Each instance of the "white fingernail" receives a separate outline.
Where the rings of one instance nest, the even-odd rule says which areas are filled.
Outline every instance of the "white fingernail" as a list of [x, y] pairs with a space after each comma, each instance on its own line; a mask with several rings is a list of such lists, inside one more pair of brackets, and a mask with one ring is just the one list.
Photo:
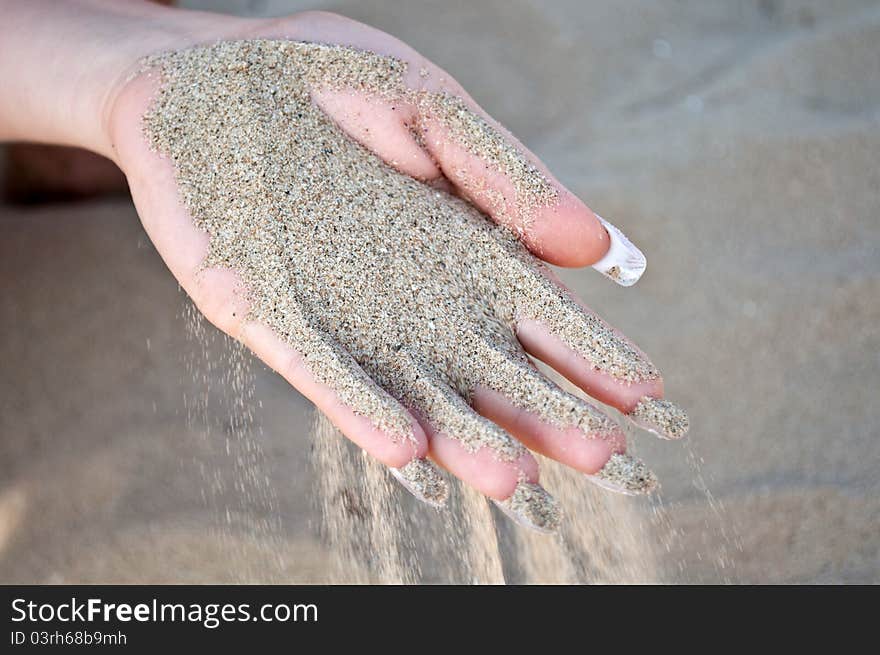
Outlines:
[[403, 486], [419, 500], [435, 507], [439, 508], [444, 506], [448, 495], [448, 485], [442, 475], [432, 463], [425, 459], [417, 458], [400, 468], [389, 468], [392, 475]]
[[644, 254], [634, 245], [628, 239], [620, 230], [597, 214], [596, 216], [605, 228], [610, 238], [610, 246], [605, 256], [591, 267], [620, 285], [628, 287], [636, 283], [645, 271], [647, 263]]

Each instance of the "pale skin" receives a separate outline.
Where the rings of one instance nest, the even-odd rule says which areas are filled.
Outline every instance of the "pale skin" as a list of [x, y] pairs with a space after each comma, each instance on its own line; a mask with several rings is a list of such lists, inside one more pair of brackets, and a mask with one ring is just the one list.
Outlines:
[[[315, 381], [299, 354], [266, 327], [246, 320], [248, 309], [233, 271], [201, 268], [209, 237], [197, 229], [179, 199], [172, 164], [148, 147], [140, 122], [160, 83], [155, 76], [134, 75], [143, 56], [223, 40], [276, 38], [344, 45], [392, 56], [408, 63], [407, 83], [413, 87], [448, 91], [463, 98], [489, 119], [452, 77], [397, 39], [370, 27], [336, 15], [313, 11], [279, 19], [250, 19], [165, 8], [138, 1], [77, 0], [63, 3], [44, 0], [0, 0], [3, 19], [0, 30], [0, 140], [41, 142], [82, 147], [108, 157], [124, 171], [141, 221], [165, 263], [205, 316], [220, 329], [246, 344], [257, 356], [324, 412], [343, 434], [386, 465], [400, 468], [415, 457], [428, 457], [487, 496], [501, 501], [511, 495], [520, 477], [538, 481], [538, 464], [530, 453], [513, 462], [501, 461], [486, 450], [470, 453], [453, 436], [439, 434], [413, 416], [413, 440], [394, 440], [342, 403], [332, 389]], [[416, 107], [396, 106], [350, 92], [323, 91], [312, 98], [345, 130], [395, 168], [422, 181], [459, 192], [494, 219], [519, 229], [523, 222], [512, 202], [500, 213], [496, 199], [512, 197], [511, 183], [447, 136], [441, 124], [428, 125], [429, 137], [418, 144], [404, 124]], [[609, 236], [592, 211], [554, 179], [547, 169], [512, 136], [507, 136], [545, 172], [558, 190], [558, 204], [538, 210], [521, 237], [533, 254], [557, 266], [582, 267], [600, 260], [609, 248]], [[573, 429], [561, 430], [520, 409], [496, 392], [478, 388], [471, 399], [475, 410], [507, 430], [529, 448], [588, 474], [599, 471], [613, 453], [626, 450], [623, 433], [596, 440]], [[627, 413], [645, 396], [663, 398], [662, 378], [628, 384], [597, 370], [537, 322], [523, 322], [515, 329], [526, 352], [548, 364], [592, 396]]]

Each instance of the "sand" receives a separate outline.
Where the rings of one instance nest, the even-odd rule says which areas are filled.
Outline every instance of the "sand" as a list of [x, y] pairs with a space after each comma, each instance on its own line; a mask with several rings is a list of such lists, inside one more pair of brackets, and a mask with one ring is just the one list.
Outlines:
[[[506, 581], [725, 581], [792, 583], [880, 582], [880, 488], [876, 472], [880, 423], [876, 396], [880, 281], [878, 266], [878, 68], [874, 59], [880, 18], [869, 2], [685, 3], [671, 7], [633, 0], [615, 3], [413, 3], [405, 13], [390, 14], [384, 2], [308, 3], [342, 12], [394, 33], [452, 72], [486, 108], [543, 158], [558, 177], [624, 230], [647, 254], [650, 268], [637, 286], [622, 290], [592, 271], [564, 271], [561, 277], [599, 312], [633, 338], [663, 371], [670, 392], [690, 411], [693, 460], [682, 462], [680, 449], [641, 438], [636, 448], [663, 480], [662, 505], [577, 486], [577, 494], [566, 492], [549, 464], [542, 462], [542, 483], [590, 532], [581, 550], [593, 555], [566, 570], [563, 548], [545, 549], [524, 564], [509, 558], [511, 541], [548, 539], [498, 524]], [[0, 207], [0, 362], [0, 535], [0, 578], [5, 582], [229, 582], [241, 568], [255, 581], [277, 579], [279, 569], [245, 527], [221, 521], [227, 506], [262, 516], [260, 507], [235, 498], [233, 460], [225, 454], [222, 365], [207, 373], [210, 386], [182, 371], [181, 360], [200, 355], [202, 346], [185, 338], [184, 297], [145, 237], [128, 202], [92, 202], [38, 209]], [[276, 491], [286, 581], [327, 581], [334, 547], [316, 539], [317, 512], [310, 507], [317, 479], [308, 463], [310, 409], [284, 382], [258, 364], [254, 370], [265, 474]], [[205, 396], [215, 408], [211, 434], [185, 421], [184, 397]], [[419, 552], [421, 582], [463, 581], [433, 552]], [[277, 15], [307, 6], [274, 0], [259, 7]], [[227, 482], [214, 497], [203, 498], [203, 477]], [[716, 498], [711, 506], [698, 484], [697, 464]], [[412, 513], [420, 528], [440, 515], [424, 509]], [[226, 342], [214, 339], [210, 359], [222, 363]], [[582, 514], [570, 497], [579, 495], [588, 503]]]
[[657, 478], [645, 465], [642, 461], [628, 454], [615, 453], [597, 474], [593, 477], [597, 479], [600, 485], [608, 489], [629, 495], [635, 495], [649, 493], [655, 490], [658, 484]]
[[[197, 225], [211, 236], [205, 266], [229, 268], [239, 274], [250, 308], [249, 320], [263, 322], [302, 355], [314, 378], [333, 389], [345, 404], [398, 441], [413, 437], [409, 406], [435, 430], [456, 439], [471, 452], [488, 449], [498, 458], [512, 463], [526, 452], [521, 444], [470, 409], [467, 402], [476, 387], [490, 388], [558, 428], [579, 427], [585, 438], [608, 438], [620, 430], [611, 419], [539, 373], [519, 346], [514, 333], [517, 320], [539, 320], [596, 368], [623, 382], [642, 382], [659, 376], [651, 363], [598, 317], [583, 308], [545, 274], [543, 265], [522, 246], [512, 231], [495, 223], [465, 202], [396, 171], [348, 137], [310, 100], [313, 89], [351, 89], [395, 102], [407, 100], [421, 108], [422, 120], [440, 120], [457, 140], [513, 180], [520, 214], [551, 205], [557, 196], [544, 176], [483, 120], [450, 95], [408, 90], [402, 83], [406, 65], [395, 59], [348, 48], [277, 40], [227, 42], [149, 58], [143, 67], [160, 75], [162, 87], [144, 119], [144, 131], [155, 149], [172, 160], [182, 198]], [[503, 507], [528, 525], [548, 530], [558, 525], [558, 507], [541, 487], [523, 480]], [[611, 472], [599, 471], [598, 479], [612, 478], [629, 491], [650, 491], [643, 465], [621, 466], [615, 459]], [[429, 479], [436, 497], [439, 476], [425, 460], [396, 473], [422, 498]], [[662, 427], [665, 414], [682, 411], [667, 401], [638, 416]]]
[[674, 439], [684, 438], [689, 429], [690, 423], [689, 418], [683, 410], [673, 403], [665, 399], [649, 398], [642, 398], [629, 416], [634, 423], [652, 432], [661, 438]]

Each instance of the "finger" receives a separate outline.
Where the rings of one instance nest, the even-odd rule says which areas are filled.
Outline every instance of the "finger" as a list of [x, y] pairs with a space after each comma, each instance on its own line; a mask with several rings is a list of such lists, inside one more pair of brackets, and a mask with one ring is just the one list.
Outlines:
[[606, 323], [570, 292], [548, 271], [530, 273], [521, 289], [517, 289], [518, 299], [516, 333], [526, 352], [546, 363], [598, 400], [618, 409], [642, 427], [664, 438], [675, 439], [683, 437], [689, 428], [687, 414], [674, 404], [663, 399], [664, 392], [661, 374], [643, 352], [618, 331]]
[[[516, 406], [507, 398], [497, 392], [481, 389], [476, 392], [476, 406], [480, 412], [511, 431], [514, 435], [533, 449], [584, 473], [588, 480], [610, 491], [627, 495], [646, 495], [655, 491], [659, 485], [657, 478], [639, 458], [621, 451], [617, 443], [585, 438], [583, 433], [576, 428], [560, 428], [542, 420], [534, 413]], [[598, 460], [604, 462], [597, 467]]]
[[581, 200], [556, 179], [540, 159], [486, 112], [442, 69], [429, 64], [421, 78], [416, 102], [419, 112], [420, 140], [444, 173], [467, 198], [497, 221], [514, 229], [533, 253], [552, 264], [573, 267], [590, 265], [623, 286], [630, 286], [638, 280], [646, 268], [645, 256], [619, 230], [596, 214]]
[[[531, 449], [587, 474], [593, 481], [606, 481], [620, 459], [611, 457], [625, 452], [625, 437], [619, 426], [605, 414], [580, 398], [565, 391], [537, 370], [524, 354], [505, 348], [485, 345], [478, 354], [486, 363], [479, 375], [471, 399], [475, 408], [483, 415], [506, 429]], [[651, 474], [623, 480], [618, 472], [615, 477], [621, 492], [633, 494], [651, 493], [656, 485], [656, 478]]]
[[536, 255], [561, 266], [592, 266], [626, 287], [635, 282], [645, 269], [645, 256], [616, 229], [607, 224], [556, 179], [535, 155], [487, 114], [447, 73], [392, 36], [341, 17], [314, 13], [300, 18], [279, 37], [308, 39], [310, 34], [321, 33], [326, 41], [365, 51], [364, 64], [369, 71], [378, 66], [369, 53], [376, 52], [404, 63], [397, 80], [383, 80], [381, 88], [352, 89], [361, 82], [321, 84], [311, 94], [316, 103], [350, 135], [398, 169], [419, 179], [435, 179], [441, 171], [465, 196], [499, 222], [513, 228]]
[[497, 426], [474, 412], [461, 396], [444, 382], [429, 368], [418, 363], [407, 354], [399, 354], [389, 366], [385, 376], [390, 391], [409, 407], [418, 418], [429, 438], [431, 457], [449, 471], [485, 495], [500, 500], [510, 496], [520, 478], [535, 481], [537, 477], [537, 463], [523, 446]]
[[470, 381], [473, 388], [471, 399], [475, 408], [482, 414], [514, 434], [529, 448], [587, 473], [594, 473], [608, 460], [613, 452], [624, 452], [625, 438], [618, 425], [606, 415], [583, 400], [565, 391], [537, 370], [524, 354], [518, 355], [503, 348], [483, 344], [475, 354], [485, 363]]
[[[415, 98], [386, 98], [348, 89], [321, 88], [312, 92], [313, 99], [346, 133], [400, 171], [417, 179], [428, 181], [444, 176], [470, 201], [498, 222], [513, 228], [535, 254], [553, 263], [565, 266], [582, 266], [598, 262], [609, 250], [610, 239], [599, 219], [579, 200], [546, 173], [521, 157], [514, 164], [515, 151], [511, 150], [506, 158], [481, 156], [470, 152], [448, 122], [450, 117], [439, 118]], [[508, 142], [484, 122], [479, 122], [484, 136], [491, 133], [496, 136], [494, 147]], [[522, 169], [516, 183], [511, 178], [515, 165]], [[525, 176], [532, 176], [531, 184], [525, 181]]]
[[[243, 328], [243, 339], [252, 351], [315, 404], [344, 435], [391, 469], [393, 476], [417, 498], [434, 506], [443, 506], [448, 496], [448, 487], [444, 478], [426, 458], [428, 451], [427, 437], [421, 426], [406, 409], [373, 382], [351, 357], [328, 338], [316, 332], [309, 345], [310, 358], [321, 358], [321, 368], [331, 366], [347, 377], [337, 381], [337, 387], [346, 389], [344, 399], [340, 393], [317, 381], [301, 355], [277, 337], [271, 329], [259, 323], [246, 323]], [[355, 413], [350, 406], [373, 409]], [[376, 415], [387, 417], [380, 422], [371, 417]]]
[[444, 468], [497, 503], [510, 516], [522, 524], [538, 530], [551, 531], [558, 526], [560, 514], [556, 501], [537, 484], [538, 474], [537, 462], [524, 446], [495, 424], [473, 411], [466, 401], [427, 367], [421, 365], [407, 355], [401, 355], [391, 364], [392, 376], [398, 383], [403, 402], [410, 406], [419, 418], [428, 436], [431, 458]]
[[[336, 386], [344, 390], [344, 398], [334, 389], [316, 380], [311, 363], [293, 348], [284, 342], [268, 326], [249, 322], [242, 325], [239, 337], [258, 357], [296, 388], [330, 419], [339, 430], [371, 455], [390, 467], [402, 467], [415, 458], [424, 457], [427, 453], [427, 439], [421, 427], [405, 408], [375, 384], [348, 354], [328, 338], [318, 333], [309, 336], [309, 360], [320, 358], [322, 371], [332, 370], [334, 376], [339, 376]], [[352, 406], [369, 409], [354, 413]]]
[[420, 140], [444, 174], [466, 198], [496, 221], [513, 229], [533, 254], [551, 263], [562, 266], [577, 267], [595, 264], [609, 252], [610, 235], [592, 210], [554, 178], [542, 163], [505, 130], [483, 115], [470, 100], [441, 93], [435, 96], [440, 99], [423, 102], [420, 108]]
[[[179, 200], [173, 165], [152, 151], [138, 132], [123, 131], [115, 136], [115, 147], [120, 161], [139, 161], [139, 166], [126, 167], [131, 193], [145, 228], [158, 251], [182, 286], [212, 323], [235, 338], [241, 339], [262, 359], [321, 409], [343, 434], [388, 466], [399, 469], [394, 475], [425, 501], [437, 503], [446, 492], [442, 476], [423, 460], [427, 452], [427, 438], [419, 424], [404, 407], [373, 383], [347, 354], [315, 334], [316, 351], [348, 376], [360, 398], [357, 407], [381, 407], [386, 420], [377, 425], [369, 416], [356, 412], [329, 386], [318, 381], [299, 354], [266, 326], [245, 323], [249, 309], [236, 275], [228, 270], [202, 269], [208, 246], [208, 235], [194, 227], [191, 217]], [[141, 117], [157, 88], [157, 79], [141, 75], [128, 88], [127, 94], [118, 101], [117, 110], [133, 117]]]
[[593, 361], [575, 350], [545, 324], [530, 319], [518, 322], [517, 336], [527, 352], [546, 363], [593, 397], [618, 409], [638, 426], [664, 439], [679, 439], [685, 436], [689, 429], [688, 415], [674, 403], [664, 399], [663, 381], [660, 377], [629, 382], [596, 367]]

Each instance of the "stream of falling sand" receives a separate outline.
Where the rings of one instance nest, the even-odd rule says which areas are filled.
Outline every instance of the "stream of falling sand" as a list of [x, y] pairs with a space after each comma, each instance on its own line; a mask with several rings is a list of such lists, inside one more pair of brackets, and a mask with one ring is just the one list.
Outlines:
[[[686, 563], [673, 555], [681, 551], [682, 537], [659, 497], [644, 505], [587, 484], [579, 473], [540, 456], [542, 481], [567, 511], [558, 535], [539, 534], [514, 525], [490, 506], [482, 495], [454, 481], [447, 507], [438, 511], [415, 500], [394, 481], [384, 467], [344, 438], [320, 412], [313, 411], [311, 457], [316, 479], [322, 538], [331, 551], [327, 583], [383, 584], [451, 583], [466, 584], [526, 584], [641, 583], [688, 581]], [[186, 370], [200, 387], [198, 394], [184, 399], [188, 425], [199, 431], [213, 455], [197, 462], [202, 480], [203, 502], [214, 515], [212, 537], [223, 545], [232, 579], [243, 583], [287, 583], [290, 572], [283, 557], [288, 550], [278, 512], [278, 500], [262, 447], [251, 355], [238, 343], [210, 327], [191, 302], [186, 302], [183, 316], [189, 341], [195, 346], [187, 357]], [[700, 470], [701, 461], [691, 448], [687, 459], [694, 477], [694, 487], [709, 502], [719, 525], [704, 525], [704, 548], [712, 534], [722, 535], [720, 550], [696, 556], [713, 560], [721, 581], [733, 581], [731, 548], [739, 547], [718, 503], [714, 500]]]
[[[333, 551], [334, 567], [330, 582], [347, 583], [602, 584], [683, 582], [689, 578], [685, 560], [681, 558], [682, 538], [660, 496], [642, 503], [587, 484], [581, 473], [538, 455], [543, 484], [557, 497], [567, 514], [557, 535], [547, 535], [520, 528], [492, 509], [483, 496], [455, 481], [446, 508], [439, 511], [417, 502], [392, 479], [386, 468], [345, 439], [319, 411], [313, 411], [313, 465], [319, 483], [323, 536]], [[709, 541], [715, 542], [715, 550], [696, 553], [697, 558], [712, 560], [720, 580], [727, 583], [734, 581], [731, 548], [739, 547], [733, 527], [727, 525], [723, 509], [714, 499], [701, 473], [701, 462], [690, 447], [688, 459], [695, 488], [711, 505], [717, 525], [703, 525], [703, 548], [710, 548]], [[554, 375], [559, 383], [573, 390], [571, 385]]]
[[188, 341], [194, 346], [186, 355], [185, 369], [200, 388], [194, 397], [183, 397], [188, 427], [198, 431], [210, 453], [208, 462], [201, 458], [195, 462], [202, 478], [202, 501], [214, 515], [214, 536], [234, 562], [228, 571], [236, 583], [283, 583], [284, 552], [276, 493], [267, 473], [266, 459], [259, 437], [262, 429], [254, 417], [257, 405], [251, 356], [241, 344], [210, 327], [192, 302], [184, 301], [183, 320]]
[[[314, 462], [319, 481], [324, 537], [334, 550], [333, 583], [414, 583], [432, 581], [418, 564], [421, 560], [446, 571], [439, 581], [484, 584], [504, 584], [504, 562], [513, 581], [525, 583], [630, 583], [659, 581], [658, 566], [643, 523], [627, 504], [632, 499], [617, 497], [589, 486], [578, 472], [542, 458], [542, 478], [566, 508], [568, 517], [558, 535], [550, 536], [514, 527], [508, 549], [500, 546], [492, 511], [482, 496], [458, 483], [446, 509], [440, 511], [417, 505], [408, 512], [409, 497], [388, 474], [387, 469], [348, 443], [321, 413], [315, 412], [313, 423]], [[415, 561], [427, 545], [434, 543], [432, 557]], [[420, 512], [429, 514], [431, 521], [419, 520]]]
[[[414, 507], [410, 498], [389, 475], [387, 469], [348, 442], [320, 412], [315, 411], [313, 419], [313, 461], [318, 479], [323, 536], [333, 550], [333, 567], [330, 578], [332, 583], [369, 583], [408, 584], [426, 581], [426, 576], [440, 576], [439, 581], [466, 583], [500, 584], [504, 582], [500, 555], [491, 513], [485, 499], [475, 492], [459, 488], [446, 509], [441, 511], [418, 505]], [[420, 565], [429, 559], [434, 569], [430, 571]], [[420, 511], [430, 513], [429, 517], [419, 516]]]
[[[438, 510], [414, 502], [389, 475], [387, 469], [346, 440], [318, 410], [313, 411], [312, 458], [318, 481], [323, 536], [333, 551], [332, 583], [403, 583], [444, 582], [480, 584], [527, 583], [561, 584], [658, 582], [661, 578], [654, 548], [648, 534], [648, 521], [639, 517], [630, 498], [613, 495], [586, 483], [582, 475], [549, 459], [540, 458], [542, 479], [566, 509], [566, 519], [557, 535], [546, 535], [515, 527], [501, 518], [498, 525], [486, 499], [461, 483], [455, 483], [446, 508]], [[498, 531], [513, 533], [500, 544]]]

